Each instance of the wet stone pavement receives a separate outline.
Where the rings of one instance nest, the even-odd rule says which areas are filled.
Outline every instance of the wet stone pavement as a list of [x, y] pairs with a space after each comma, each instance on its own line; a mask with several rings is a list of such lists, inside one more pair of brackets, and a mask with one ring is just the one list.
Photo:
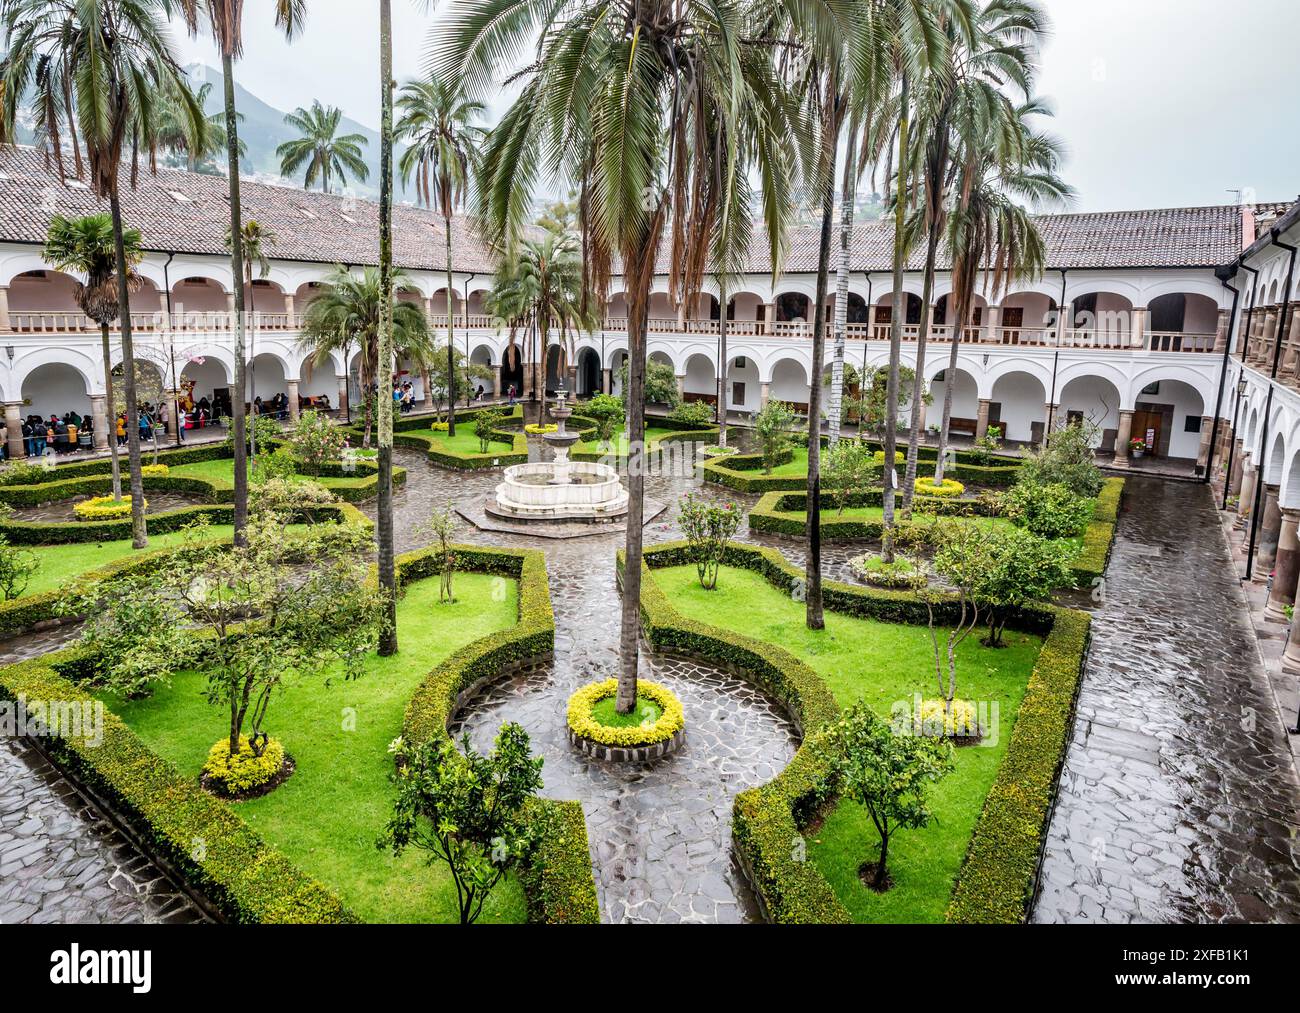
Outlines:
[[1300, 791], [1286, 736], [1262, 668], [1238, 580], [1220, 533], [1218, 517], [1205, 486], [1132, 477], [1103, 596], [1094, 610], [1093, 638], [1078, 705], [1078, 715], [1050, 828], [1034, 922], [1130, 922], [1300, 921], [1300, 814], [1296, 813]]

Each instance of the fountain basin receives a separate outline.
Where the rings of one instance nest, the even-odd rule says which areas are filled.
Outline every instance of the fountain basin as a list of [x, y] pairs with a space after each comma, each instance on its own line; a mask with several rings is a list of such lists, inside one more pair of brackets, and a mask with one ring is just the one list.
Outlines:
[[628, 508], [628, 495], [616, 470], [608, 465], [595, 462], [554, 462], [515, 465], [504, 470], [504, 480], [497, 486], [495, 503], [488, 511], [499, 516], [541, 520], [586, 519], [615, 519], [625, 515]]

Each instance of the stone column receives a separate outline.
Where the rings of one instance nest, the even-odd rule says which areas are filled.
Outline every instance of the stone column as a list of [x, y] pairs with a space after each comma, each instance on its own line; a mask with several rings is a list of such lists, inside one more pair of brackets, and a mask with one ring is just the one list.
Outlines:
[[602, 393], [609, 395], [612, 393], [612, 368], [605, 366], [602, 370]]
[[349, 384], [347, 375], [336, 376], [337, 382], [337, 392], [338, 396], [337, 409], [346, 415], [349, 397], [348, 390]]
[[981, 439], [986, 435], [989, 423], [990, 399], [979, 399], [978, 408], [976, 432], [976, 440]]
[[93, 430], [93, 445], [95, 450], [101, 451], [108, 449], [109, 431], [109, 425], [106, 394], [90, 395]]
[[1248, 453], [1243, 460], [1243, 475], [1240, 492], [1237, 526], [1242, 527], [1248, 524], [1253, 505], [1254, 497], [1258, 479], [1258, 472]]
[[1242, 487], [1244, 458], [1244, 441], [1236, 438], [1232, 466], [1229, 478], [1229, 495], [1240, 495]]
[[293, 380], [286, 380], [286, 394], [288, 402], [289, 421], [293, 422], [297, 422], [300, 413], [299, 396], [299, 380], [295, 379]]
[[295, 295], [292, 293], [286, 293], [284, 297], [285, 311], [287, 315], [287, 327], [292, 330], [297, 326], [296, 317]]
[[1226, 350], [1231, 318], [1231, 314], [1229, 310], [1224, 309], [1219, 311], [1215, 337], [1214, 352], [1220, 354]]
[[1209, 416], [1203, 416], [1200, 437], [1200, 444], [1198, 454], [1198, 465], [1203, 469], [1202, 474], [1208, 474], [1211, 466], [1211, 442], [1214, 419]]
[[924, 443], [926, 432], [927, 406], [923, 400], [920, 405], [918, 430], [920, 435], [921, 442]]
[[1067, 302], [1063, 306], [1057, 322], [1058, 332], [1058, 336], [1061, 346], [1066, 346], [1069, 331], [1075, 327], [1075, 321], [1074, 306], [1072, 302]]
[[493, 397], [499, 399], [503, 393], [503, 365], [497, 365], [493, 367]]
[[1300, 578], [1300, 539], [1296, 536], [1300, 519], [1300, 510], [1287, 508], [1282, 509], [1275, 565], [1274, 575], [1265, 612], [1266, 618], [1285, 621], [1284, 606], [1295, 604], [1298, 578]]
[[1271, 363], [1272, 348], [1277, 332], [1280, 307], [1272, 306], [1267, 309], [1265, 313], [1255, 351], [1255, 361], [1259, 364]]
[[1300, 670], [1300, 618], [1292, 622], [1289, 632], [1283, 657], [1283, 665], [1284, 669], [1292, 671]]
[[0, 330], [4, 331], [8, 331], [12, 330], [9, 308], [8, 295], [8, 286], [0, 286]]
[[5, 420], [8, 431], [8, 450], [10, 459], [14, 460], [26, 457], [26, 446], [22, 434], [22, 402], [5, 402]]
[[676, 386], [678, 395], [680, 399], [685, 400], [685, 388], [686, 374], [678, 374], [676, 377]]
[[1135, 348], [1144, 348], [1146, 344], [1146, 325], [1147, 309], [1144, 307], [1136, 308], [1132, 312], [1132, 323], [1130, 339], [1131, 346]]
[[1116, 439], [1115, 456], [1113, 463], [1114, 467], [1126, 467], [1130, 464], [1129, 448], [1128, 444], [1132, 437], [1132, 423], [1134, 415], [1134, 410], [1120, 410], [1119, 415], [1119, 425]]
[[760, 409], [765, 408], [768, 403], [770, 395], [770, 383], [766, 382], [762, 382], [760, 385]]
[[1268, 485], [1266, 481], [1256, 560], [1257, 579], [1263, 580], [1272, 572], [1276, 559], [1282, 518], [1279, 502], [1280, 485]]
[[984, 328], [984, 340], [989, 343], [996, 344], [1001, 344], [1001, 305], [992, 305], [987, 307]]

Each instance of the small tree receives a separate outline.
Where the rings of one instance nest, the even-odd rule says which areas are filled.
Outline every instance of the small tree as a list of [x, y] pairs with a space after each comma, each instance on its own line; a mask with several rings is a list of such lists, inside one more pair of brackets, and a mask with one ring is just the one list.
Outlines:
[[[246, 421], [247, 428], [246, 441], [250, 444], [255, 440], [257, 446], [264, 452], [270, 447], [283, 440], [284, 433], [279, 424], [270, 415], [263, 414], [259, 415], [249, 415]], [[219, 421], [226, 430], [224, 445], [226, 449], [234, 451], [234, 427], [231, 417], [222, 417]]]
[[453, 576], [457, 560], [451, 546], [456, 524], [456, 515], [450, 500], [444, 509], [434, 509], [429, 524], [429, 530], [438, 542], [440, 569], [440, 603], [454, 603], [453, 588]]
[[769, 475], [780, 462], [780, 457], [789, 444], [790, 440], [789, 432], [793, 425], [796, 417], [792, 408], [786, 403], [770, 399], [755, 418], [754, 427], [761, 443], [764, 472]]
[[680, 403], [669, 415], [670, 420], [683, 424], [704, 426], [710, 424], [713, 418], [713, 411], [706, 402], [699, 401]]
[[733, 503], [719, 505], [699, 498], [693, 493], [689, 493], [681, 500], [680, 523], [689, 545], [689, 554], [696, 565], [701, 586], [706, 590], [716, 589], [719, 570], [728, 544], [738, 529], [743, 517], [742, 511]]
[[[646, 364], [645, 374], [644, 399], [646, 404], [665, 404], [671, 409], [676, 409], [681, 403], [681, 396], [678, 391], [676, 375], [672, 366], [651, 358]], [[621, 391], [628, 391], [628, 360], [625, 359], [620, 369]]]
[[339, 459], [347, 437], [328, 416], [312, 408], [301, 413], [289, 437], [289, 441], [304, 473], [313, 476], [320, 476], [324, 464]]
[[[461, 925], [476, 922], [492, 890], [534, 847], [536, 830], [524, 816], [525, 805], [542, 788], [542, 758], [532, 758], [529, 736], [519, 724], [509, 723], [501, 727], [492, 752], [486, 757], [472, 749], [467, 735], [463, 741], [463, 756], [451, 740], [436, 741], [413, 749], [396, 777], [398, 792], [393, 815], [378, 845], [400, 855], [410, 846], [428, 853], [430, 862], [440, 861], [447, 866], [455, 886]], [[401, 740], [393, 745], [400, 751]]]
[[994, 455], [1002, 447], [1002, 429], [997, 426], [988, 426], [985, 435], [974, 442], [972, 453], [977, 464], [984, 466], [990, 464]]
[[1055, 539], [1076, 537], [1085, 528], [1094, 510], [1094, 501], [1077, 496], [1065, 483], [1040, 484], [1019, 481], [1006, 495], [1004, 501], [1007, 514], [1014, 523], [1043, 538]]
[[874, 459], [874, 454], [868, 446], [857, 440], [843, 439], [827, 450], [822, 463], [822, 488], [837, 502], [839, 512], [842, 516], [852, 493], [866, 490], [876, 477], [879, 469]]
[[11, 601], [21, 597], [25, 592], [32, 576], [39, 567], [40, 561], [36, 554], [28, 550], [11, 545], [5, 535], [0, 534], [0, 597], [5, 601]]
[[991, 565], [991, 535], [987, 526], [969, 521], [952, 519], [931, 524], [931, 531], [923, 536], [937, 546], [933, 563], [934, 570], [956, 592], [957, 622], [946, 627], [942, 647], [935, 609], [944, 602], [944, 597], [930, 590], [922, 593], [928, 612], [928, 624], [940, 696], [944, 703], [945, 727], [953, 727], [952, 705], [956, 695], [957, 681], [957, 653], [960, 646], [980, 622], [982, 600], [976, 593]]
[[1014, 529], [993, 529], [988, 538], [986, 568], [978, 575], [972, 588], [974, 599], [982, 605], [989, 619], [989, 633], [983, 644], [992, 647], [1001, 647], [1003, 633], [1009, 614], [1029, 603], [1049, 600], [1054, 589], [1072, 584], [1071, 549], [1066, 545], [1046, 540], [1026, 531]]
[[505, 410], [495, 407], [491, 407], [481, 410], [476, 417], [474, 427], [475, 434], [479, 440], [481, 453], [489, 453], [490, 445], [496, 431], [505, 421], [508, 416]]
[[1096, 465], [1093, 445], [1098, 440], [1098, 429], [1093, 425], [1081, 422], [1071, 424], [1052, 432], [1042, 448], [1031, 452], [1021, 466], [1018, 484], [1050, 485], [1059, 484], [1067, 486], [1075, 495], [1086, 498], [1096, 497], [1104, 485], [1104, 475]]
[[887, 864], [890, 839], [897, 829], [919, 829], [928, 825], [933, 817], [929, 804], [930, 788], [952, 770], [952, 745], [938, 738], [897, 733], [864, 702], [851, 708], [822, 734], [819, 747], [838, 777], [843, 793], [865, 808], [880, 837], [880, 847], [871, 882], [873, 889], [884, 892], [889, 886]]
[[582, 407], [582, 414], [596, 422], [596, 438], [603, 449], [607, 450], [611, 448], [614, 435], [622, 420], [625, 410], [621, 399], [610, 395], [598, 394]]

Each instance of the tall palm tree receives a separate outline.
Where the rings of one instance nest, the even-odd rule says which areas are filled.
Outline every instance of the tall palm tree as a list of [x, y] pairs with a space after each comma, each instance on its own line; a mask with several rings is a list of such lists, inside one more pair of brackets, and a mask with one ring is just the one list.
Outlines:
[[[581, 331], [596, 326], [593, 300], [585, 298], [584, 277], [579, 241], [569, 234], [546, 230], [540, 238], [521, 240], [514, 253], [503, 256], [496, 283], [487, 298], [487, 307], [510, 331], [509, 347], [513, 348], [519, 327], [536, 326], [541, 353], [533, 364], [533, 389], [545, 389], [545, 372], [552, 332], [558, 328], [561, 348], [560, 375], [566, 376], [576, 354], [576, 338]], [[543, 422], [544, 398], [539, 403], [538, 423]]]
[[[379, 644], [379, 655], [389, 656], [397, 652], [396, 607], [397, 586], [395, 574], [392, 459], [393, 443], [393, 403], [391, 378], [394, 359], [393, 278], [393, 177], [394, 103], [391, 0], [380, 0], [380, 63], [381, 105], [380, 212], [379, 261], [381, 309], [378, 342], [378, 358], [381, 382], [378, 394], [378, 467], [377, 562], [380, 587], [387, 592], [386, 605], [387, 613]], [[449, 280], [448, 293], [449, 315], [451, 306], [450, 263], [448, 259]], [[454, 403], [450, 415], [454, 419]]]
[[[251, 219], [242, 223], [240, 244], [243, 250], [244, 277], [243, 284], [248, 304], [248, 311], [237, 323], [241, 326], [240, 345], [246, 349], [248, 380], [248, 390], [240, 390], [240, 399], [253, 400], [246, 396], [255, 389], [255, 351], [256, 318], [254, 272], [255, 267], [260, 278], [266, 278], [271, 271], [270, 252], [278, 243], [278, 235], [273, 231], [264, 227], [256, 220]], [[249, 435], [251, 457], [256, 458], [256, 428]], [[226, 249], [234, 249], [233, 234], [227, 231], [225, 238]], [[249, 335], [245, 342], [245, 332]]]
[[284, 117], [285, 124], [297, 130], [301, 137], [278, 145], [276, 153], [281, 160], [281, 174], [292, 178], [306, 165], [304, 184], [309, 189], [319, 181], [323, 192], [331, 193], [331, 178], [338, 178], [340, 185], [346, 185], [349, 173], [359, 181], [366, 181], [369, 172], [361, 150], [368, 144], [368, 138], [356, 133], [339, 135], [338, 131], [343, 114], [341, 109], [314, 101], [310, 109], [299, 108]]
[[[140, 450], [134, 349], [130, 316], [131, 271], [120, 204], [120, 175], [124, 159], [130, 159], [132, 183], [141, 154], [153, 164], [157, 151], [158, 109], [162, 95], [171, 90], [184, 97], [192, 135], [202, 136], [202, 113], [189, 90], [164, 27], [174, 5], [168, 0], [3, 0], [0, 10], [8, 53], [0, 66], [0, 142], [13, 141], [21, 101], [35, 82], [37, 102], [31, 109], [41, 139], [62, 173], [62, 137], [79, 138], [95, 196], [109, 199], [116, 266], [131, 478], [133, 547], [147, 546]], [[56, 86], [66, 90], [60, 97], [52, 93]]]
[[[244, 320], [246, 303], [240, 175], [241, 144], [238, 131], [239, 115], [236, 107], [234, 63], [243, 53], [243, 0], [175, 0], [191, 33], [196, 35], [205, 21], [222, 56], [223, 93], [229, 191], [232, 276], [234, 280], [236, 338], [234, 387], [237, 393], [232, 405], [232, 420], [234, 455], [234, 540], [242, 544], [248, 516], [248, 491], [246, 431]], [[307, 0], [274, 0], [275, 23], [289, 41], [295, 38], [305, 25]]]
[[[959, 171], [953, 208], [947, 221], [946, 240], [952, 260], [954, 322], [963, 322], [969, 317], [980, 275], [984, 274], [986, 296], [996, 300], [1015, 279], [1038, 277], [1046, 262], [1045, 245], [1033, 217], [1020, 201], [1036, 207], [1067, 202], [1074, 192], [1057, 175], [1061, 157], [1060, 145], [1050, 136], [1033, 131], [1027, 121], [1030, 117], [1050, 115], [1050, 109], [1036, 100], [1014, 107], [1004, 98], [1000, 114], [986, 119], [973, 116], [962, 132], [958, 153]], [[946, 384], [935, 479], [943, 481], [952, 410], [953, 383]], [[955, 376], [961, 333], [955, 326], [951, 341], [948, 376]]]
[[[108, 407], [105, 417], [107, 442], [110, 451], [113, 498], [118, 501], [123, 497], [118, 446], [112, 430], [114, 412], [113, 363], [110, 340], [110, 324], [119, 317], [120, 305], [116, 274], [117, 263], [111, 215], [99, 214], [71, 220], [57, 214], [50, 222], [42, 255], [44, 260], [57, 270], [78, 272], [85, 280], [76, 283], [75, 296], [82, 313], [100, 325], [106, 401]], [[127, 227], [123, 234], [123, 244], [131, 290], [137, 291], [140, 280], [133, 270], [143, 258], [143, 237], [137, 229]]]
[[[325, 281], [305, 312], [299, 343], [301, 349], [312, 354], [314, 368], [331, 362], [334, 354], [347, 354], [354, 345], [359, 349], [359, 380], [364, 393], [364, 447], [369, 447], [375, 417], [369, 392], [381, 377], [379, 338], [382, 301], [380, 272], [375, 268], [367, 268], [358, 276], [339, 266]], [[392, 301], [394, 355], [422, 362], [431, 361], [433, 351], [432, 336], [427, 316], [419, 304], [398, 299]], [[410, 290], [413, 286], [404, 272], [395, 268], [393, 275], [394, 292]]]
[[[916, 156], [921, 209], [910, 221], [914, 243], [924, 234], [925, 252], [920, 328], [911, 401], [911, 421], [904, 487], [904, 511], [910, 510], [916, 476], [926, 380], [925, 355], [933, 303], [933, 295], [939, 248], [946, 226], [948, 194], [957, 173], [955, 133], [970, 130], [1012, 108], [1003, 91], [1012, 87], [1028, 100], [1032, 87], [1034, 56], [1047, 29], [1045, 13], [1034, 0], [992, 0], [968, 20], [944, 17], [941, 23], [948, 41], [943, 72], [928, 75], [917, 101], [920, 126]], [[953, 320], [954, 332], [959, 334], [965, 323], [964, 317]]]
[[563, 177], [577, 185], [584, 260], [593, 293], [604, 303], [612, 274], [621, 274], [629, 302], [629, 495], [620, 642], [621, 663], [616, 709], [627, 715], [636, 705], [645, 475], [644, 406], [647, 312], [661, 242], [667, 234], [669, 288], [675, 300], [697, 298], [707, 266], [719, 247], [731, 251], [748, 240], [751, 206], [737, 183], [742, 118], [754, 120], [765, 187], [763, 207], [774, 266], [781, 264], [788, 204], [788, 141], [806, 132], [795, 128], [774, 57], [778, 44], [770, 19], [751, 18], [738, 0], [722, 0], [708, 7], [633, 0], [559, 0], [542, 11], [533, 0], [462, 0], [432, 42], [435, 67], [443, 78], [462, 79], [470, 95], [485, 93], [501, 58], [527, 50], [536, 54], [520, 77], [521, 93], [488, 138], [479, 185], [479, 209], [484, 231], [497, 248], [509, 248], [518, 238], [533, 190], [543, 177]]
[[[210, 159], [226, 150], [225, 116], [223, 111], [206, 114], [204, 118], [205, 132], [203, 137], [192, 139], [186, 135], [183, 101], [173, 93], [167, 93], [159, 112], [159, 147], [183, 159], [189, 171], [216, 173]], [[194, 94], [200, 108], [206, 110], [210, 94], [214, 86], [212, 82], [205, 82]], [[246, 143], [239, 141], [239, 153], [241, 158], [247, 155]], [[242, 123], [242, 113], [239, 118]]]
[[[473, 165], [485, 134], [474, 122], [484, 113], [484, 103], [468, 99], [461, 89], [437, 77], [410, 82], [403, 87], [398, 103], [401, 113], [396, 135], [409, 144], [399, 164], [404, 184], [414, 180], [419, 202], [438, 212], [444, 217], [447, 314], [448, 377], [454, 374], [454, 288], [452, 266], [452, 218], [467, 194], [471, 182]], [[448, 435], [455, 436], [454, 402], [448, 414]]]

